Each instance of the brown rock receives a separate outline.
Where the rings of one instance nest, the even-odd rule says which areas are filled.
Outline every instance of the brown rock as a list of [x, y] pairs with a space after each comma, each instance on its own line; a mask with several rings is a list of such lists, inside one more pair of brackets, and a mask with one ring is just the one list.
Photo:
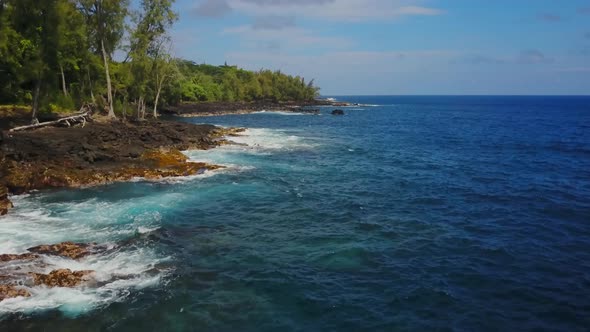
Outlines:
[[52, 271], [48, 274], [31, 273], [35, 285], [45, 285], [51, 287], [75, 287], [90, 280], [91, 280], [91, 275], [95, 272], [90, 270], [80, 271], [72, 271], [68, 269], [60, 269]]
[[9, 133], [2, 137], [0, 144], [0, 214], [7, 213], [8, 207], [12, 206], [11, 202], [2, 200], [4, 193], [22, 194], [35, 189], [39, 190], [59, 187], [74, 188], [93, 186], [129, 180], [135, 177], [143, 177], [149, 179], [199, 174], [205, 171], [220, 168], [219, 166], [190, 162], [180, 151], [190, 149], [207, 149], [220, 145], [224, 136], [237, 135], [245, 129], [235, 128], [221, 128], [209, 125], [195, 125], [187, 123], [163, 121], [148, 121], [136, 123], [113, 122], [103, 123], [97, 121], [88, 124], [84, 127], [58, 128], [47, 128], [36, 130]]
[[0, 215], [4, 215], [7, 214], [9, 209], [13, 207], [13, 206], [12, 202], [8, 199], [8, 189], [4, 186], [0, 186]]
[[0, 262], [5, 262], [19, 260], [32, 260], [38, 258], [39, 256], [35, 254], [27, 253], [25, 254], [1, 254], [0, 257]]
[[31, 295], [28, 291], [24, 289], [16, 288], [16, 286], [12, 285], [0, 285], [0, 301], [4, 300], [5, 299], [19, 297], [30, 297]]
[[96, 245], [92, 244], [88, 244], [68, 242], [64, 242], [59, 244], [49, 245], [44, 245], [33, 247], [28, 249], [28, 251], [39, 254], [52, 255], [57, 256], [68, 257], [74, 259], [79, 259], [84, 257], [92, 253], [91, 249]]

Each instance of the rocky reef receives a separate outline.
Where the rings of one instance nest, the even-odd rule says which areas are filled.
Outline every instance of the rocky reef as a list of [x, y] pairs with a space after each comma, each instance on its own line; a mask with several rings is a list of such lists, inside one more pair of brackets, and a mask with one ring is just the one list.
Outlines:
[[105, 248], [92, 243], [80, 243], [64, 242], [56, 244], [36, 246], [28, 249], [28, 253], [16, 254], [4, 254], [0, 255], [0, 301], [10, 298], [21, 297], [30, 297], [31, 293], [25, 288], [26, 286], [67, 287], [75, 287], [92, 284], [93, 278], [95, 271], [88, 270], [78, 271], [72, 271], [68, 269], [55, 269], [48, 273], [40, 273], [52, 267], [44, 261], [44, 256], [57, 256], [74, 260], [79, 260], [89, 255], [98, 253]]
[[35, 254], [30, 253], [26, 253], [24, 254], [1, 254], [0, 257], [0, 262], [8, 262], [18, 260], [33, 260], [38, 258], [39, 256]]
[[[96, 251], [97, 245], [95, 244], [90, 244], [67, 242], [51, 245], [42, 245], [34, 247], [28, 249], [28, 251], [37, 254], [41, 254], [48, 255], [65, 257], [73, 259], [79, 259], [84, 257]], [[21, 255], [17, 255], [17, 259], [22, 259], [21, 257], [31, 254], [23, 254]]]
[[50, 287], [75, 287], [92, 280], [92, 276], [94, 273], [94, 271], [87, 270], [83, 271], [72, 271], [69, 269], [60, 269], [52, 271], [48, 274], [31, 273], [34, 281], [34, 285], [44, 285]]
[[28, 291], [24, 289], [14, 285], [1, 285], [0, 283], [0, 301], [3, 301], [5, 299], [19, 297], [30, 297], [31, 295]]

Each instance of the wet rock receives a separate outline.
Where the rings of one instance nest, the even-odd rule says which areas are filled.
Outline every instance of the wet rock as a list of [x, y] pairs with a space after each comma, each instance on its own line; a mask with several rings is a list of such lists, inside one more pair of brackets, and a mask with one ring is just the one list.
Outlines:
[[334, 110], [330, 113], [333, 115], [344, 115], [344, 111], [339, 109], [335, 109], [337, 110]]
[[58, 243], [60, 244], [48, 245], [44, 245], [33, 247], [28, 249], [28, 251], [38, 254], [42, 254], [49, 255], [66, 257], [74, 259], [79, 259], [84, 257], [93, 253], [96, 246], [95, 244], [88, 244], [68, 242]]
[[4, 215], [8, 213], [8, 210], [12, 208], [13, 206], [12, 202], [8, 199], [8, 188], [4, 186], [0, 186], [0, 215]]
[[178, 151], [190, 149], [207, 149], [220, 145], [220, 138], [229, 135], [236, 135], [245, 129], [221, 128], [209, 125], [196, 125], [185, 123], [161, 121], [146, 121], [136, 124], [117, 122], [87, 124], [85, 128], [78, 127], [66, 128], [51, 128], [10, 134], [0, 143], [0, 214], [6, 213], [11, 203], [1, 199], [7, 197], [8, 192], [15, 194], [22, 194], [32, 190], [67, 187], [78, 188], [127, 181], [136, 177], [145, 177], [149, 179], [158, 179], [164, 177], [194, 175], [209, 169], [216, 169], [220, 167], [201, 163], [191, 163]]
[[69, 269], [60, 269], [52, 271], [48, 274], [31, 273], [35, 285], [44, 285], [50, 287], [75, 287], [92, 280], [92, 275], [95, 272], [90, 270], [78, 271], [74, 271], [74, 272]]
[[20, 260], [33, 260], [38, 258], [39, 256], [35, 254], [27, 253], [25, 254], [1, 254], [0, 257], [0, 262], [6, 262]]
[[30, 297], [31, 295], [27, 290], [19, 288], [13, 285], [0, 285], [0, 301], [4, 300], [5, 299], [19, 297]]

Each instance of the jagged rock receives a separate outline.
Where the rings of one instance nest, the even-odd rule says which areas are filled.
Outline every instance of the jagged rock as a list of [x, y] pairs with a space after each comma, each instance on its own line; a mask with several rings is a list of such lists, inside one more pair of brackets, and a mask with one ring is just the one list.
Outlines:
[[75, 287], [92, 280], [91, 275], [95, 272], [90, 270], [78, 271], [73, 272], [68, 269], [61, 269], [52, 271], [48, 274], [31, 273], [35, 285], [44, 285], [50, 287]]
[[19, 288], [13, 285], [0, 285], [0, 301], [4, 300], [5, 299], [19, 297], [30, 297], [31, 295], [27, 290]]
[[344, 111], [339, 109], [335, 110], [330, 113], [333, 115], [344, 115]]
[[190, 162], [178, 151], [190, 149], [207, 149], [221, 144], [219, 140], [226, 135], [236, 135], [245, 129], [223, 128], [207, 125], [195, 125], [177, 122], [158, 121], [135, 124], [114, 122], [106, 124], [92, 123], [83, 128], [79, 127], [65, 128], [47, 128], [40, 130], [13, 133], [2, 142], [0, 154], [4, 154], [0, 161], [0, 215], [8, 210], [2, 206], [2, 193], [22, 194], [32, 190], [67, 187], [76, 188], [126, 181], [138, 177], [152, 179], [199, 174], [206, 170], [221, 168], [217, 166]]
[[84, 257], [93, 253], [92, 249], [97, 246], [94, 244], [90, 244], [67, 242], [51, 245], [42, 245], [30, 248], [27, 250], [37, 254], [41, 254], [57, 256], [68, 257], [74, 259], [79, 259]]
[[5, 262], [19, 260], [33, 260], [38, 258], [39, 256], [35, 254], [27, 253], [25, 254], [1, 254], [0, 257], [0, 262]]
[[4, 215], [7, 214], [9, 209], [13, 207], [13, 206], [12, 202], [8, 199], [8, 190], [9, 189], [4, 186], [0, 186], [0, 215]]

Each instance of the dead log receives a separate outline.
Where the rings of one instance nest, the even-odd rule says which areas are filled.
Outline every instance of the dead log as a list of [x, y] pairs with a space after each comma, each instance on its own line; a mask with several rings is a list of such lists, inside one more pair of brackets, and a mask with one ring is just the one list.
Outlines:
[[92, 111], [90, 105], [83, 105], [78, 114], [58, 119], [59, 120], [45, 122], [29, 125], [16, 127], [8, 131], [11, 132], [21, 131], [35, 129], [43, 127], [52, 126], [57, 126], [65, 124], [66, 126], [70, 127], [75, 124], [80, 123], [82, 124], [82, 127], [84, 127], [87, 121], [91, 121]]

